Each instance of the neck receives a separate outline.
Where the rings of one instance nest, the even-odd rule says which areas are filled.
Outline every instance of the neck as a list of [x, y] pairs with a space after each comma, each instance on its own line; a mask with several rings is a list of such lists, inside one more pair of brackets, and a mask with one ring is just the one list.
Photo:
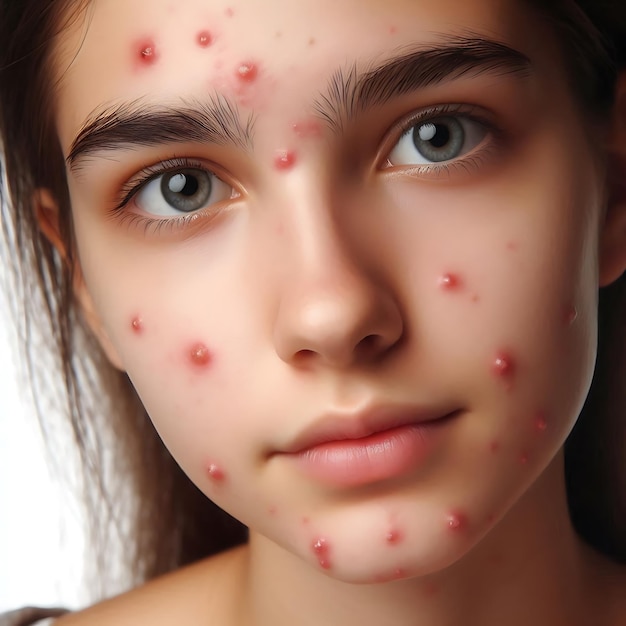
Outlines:
[[308, 625], [338, 626], [348, 623], [376, 626], [387, 623], [397, 626], [446, 626], [462, 624], [466, 626], [527, 625], [573, 626], [599, 623], [597, 611], [593, 610], [591, 593], [596, 557], [584, 547], [572, 528], [566, 503], [562, 459], [558, 459], [493, 530], [458, 563], [428, 577], [375, 585], [354, 585], [335, 580], [258, 534], [251, 533], [246, 596], [247, 623], [257, 626]]

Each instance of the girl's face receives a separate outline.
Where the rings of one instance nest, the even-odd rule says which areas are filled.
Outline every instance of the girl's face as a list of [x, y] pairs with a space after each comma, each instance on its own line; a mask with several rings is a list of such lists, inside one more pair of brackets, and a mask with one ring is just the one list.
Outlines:
[[85, 303], [113, 363], [127, 371], [165, 443], [187, 473], [205, 494], [257, 532], [331, 575], [349, 581], [385, 580], [434, 572], [460, 559], [504, 516], [555, 459], [580, 410], [590, 382], [594, 361], [601, 179], [588, 143], [591, 122], [574, 105], [553, 35], [539, 16], [512, 0], [267, 0], [263, 2], [187, 0], [184, 5], [170, 0], [109, 0], [91, 3], [84, 21], [74, 24], [59, 48], [58, 130], [66, 157]]

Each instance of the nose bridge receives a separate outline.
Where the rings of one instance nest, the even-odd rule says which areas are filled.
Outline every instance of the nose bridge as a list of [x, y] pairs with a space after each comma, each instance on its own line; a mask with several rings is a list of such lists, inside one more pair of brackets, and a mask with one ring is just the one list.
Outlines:
[[348, 228], [349, 220], [340, 218], [345, 207], [336, 206], [331, 197], [318, 194], [308, 194], [307, 200], [297, 202], [287, 219], [290, 244], [290, 265], [280, 289], [279, 304], [274, 327], [274, 339], [277, 352], [284, 361], [298, 363], [313, 361], [336, 367], [344, 367], [361, 360], [372, 360], [395, 344], [402, 334], [402, 320], [399, 306], [394, 294], [381, 278], [382, 273], [357, 239], [358, 235]]

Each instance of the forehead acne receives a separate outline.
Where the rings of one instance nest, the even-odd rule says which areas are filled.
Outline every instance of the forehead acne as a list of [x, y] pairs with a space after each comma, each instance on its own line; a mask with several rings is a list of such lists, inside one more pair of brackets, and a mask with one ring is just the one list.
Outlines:
[[139, 40], [132, 45], [132, 53], [137, 62], [142, 66], [150, 66], [155, 64], [158, 59], [158, 52], [156, 44], [152, 38], [147, 37]]
[[246, 83], [252, 83], [257, 79], [258, 75], [258, 67], [256, 63], [247, 61], [240, 63], [236, 70], [236, 76], [241, 82]]

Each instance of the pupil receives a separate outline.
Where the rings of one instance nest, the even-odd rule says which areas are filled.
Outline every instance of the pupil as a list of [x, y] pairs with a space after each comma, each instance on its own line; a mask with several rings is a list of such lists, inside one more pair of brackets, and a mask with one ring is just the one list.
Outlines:
[[441, 148], [447, 145], [450, 141], [450, 129], [446, 125], [440, 124], [436, 124], [436, 133], [430, 141], [433, 146], [437, 148]]
[[192, 196], [197, 192], [199, 187], [197, 179], [194, 177], [186, 176], [182, 174], [175, 174], [170, 180], [168, 185], [171, 192], [181, 194], [188, 197]]

